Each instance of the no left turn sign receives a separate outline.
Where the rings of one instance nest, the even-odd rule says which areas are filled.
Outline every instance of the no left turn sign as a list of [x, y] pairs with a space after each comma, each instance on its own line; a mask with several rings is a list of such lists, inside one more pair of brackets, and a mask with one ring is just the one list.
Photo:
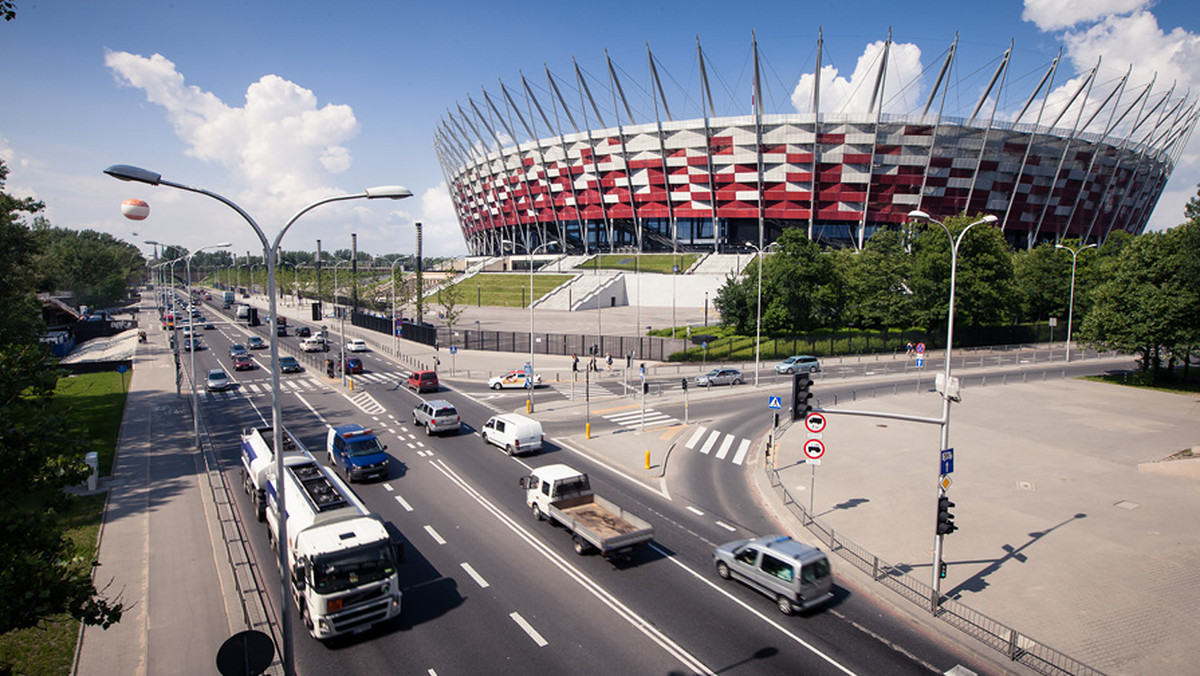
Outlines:
[[826, 425], [826, 419], [824, 415], [819, 413], [810, 413], [805, 419], [805, 427], [810, 433], [817, 434], [822, 432]]
[[814, 439], [806, 440], [803, 450], [807, 458], [815, 460], [821, 458], [825, 452], [825, 448], [822, 441]]

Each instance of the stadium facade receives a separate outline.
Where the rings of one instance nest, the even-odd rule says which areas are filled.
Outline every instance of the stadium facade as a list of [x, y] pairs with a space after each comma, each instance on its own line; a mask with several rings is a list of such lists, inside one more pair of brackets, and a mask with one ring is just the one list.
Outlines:
[[[1141, 233], [1197, 121], [1197, 101], [1124, 78], [1098, 83], [1099, 66], [1069, 82], [1070, 101], [1055, 111], [1048, 104], [1060, 61], [1055, 57], [1033, 90], [1019, 93], [1025, 104], [1015, 116], [997, 110], [1010, 67], [1012, 47], [1004, 53], [968, 117], [942, 116], [958, 41], [945, 52], [936, 81], [920, 109], [906, 114], [884, 113], [884, 87], [891, 37], [884, 46], [867, 112], [846, 114], [808, 113], [767, 114], [752, 104], [746, 115], [716, 116], [704, 56], [698, 41], [700, 117], [675, 120], [652, 54], [647, 48], [649, 81], [638, 86], [653, 98], [653, 119], [636, 120], [617, 70], [606, 56], [607, 78], [587, 78], [576, 64], [573, 82], [549, 73], [539, 95], [522, 74], [519, 86], [470, 98], [442, 117], [434, 143], [469, 252], [478, 256], [545, 248], [551, 251], [742, 251], [748, 241], [767, 246], [786, 228], [803, 228], [811, 240], [838, 246], [861, 246], [876, 230], [906, 222], [909, 211], [920, 209], [940, 219], [959, 213], [995, 215], [1007, 239], [1018, 248], [1068, 238], [1100, 243], [1114, 230]], [[762, 101], [758, 44], [753, 41], [753, 101]], [[820, 80], [814, 77], [811, 111], [821, 110]], [[820, 73], [822, 42], [818, 40], [815, 72]], [[564, 90], [578, 97], [578, 105], [568, 105]]]

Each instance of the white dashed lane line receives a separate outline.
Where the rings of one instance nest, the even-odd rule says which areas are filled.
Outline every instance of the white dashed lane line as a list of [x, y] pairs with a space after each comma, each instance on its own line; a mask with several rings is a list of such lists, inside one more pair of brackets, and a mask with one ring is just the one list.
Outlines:
[[446, 541], [441, 537], [433, 527], [429, 525], [425, 525], [424, 528], [429, 535], [434, 539], [437, 544], [441, 545], [445, 545]]
[[510, 616], [534, 641], [540, 648], [549, 645], [547, 641], [517, 612], [510, 613]]
[[488, 588], [489, 584], [468, 562], [462, 562], [460, 565], [469, 576], [482, 588]]

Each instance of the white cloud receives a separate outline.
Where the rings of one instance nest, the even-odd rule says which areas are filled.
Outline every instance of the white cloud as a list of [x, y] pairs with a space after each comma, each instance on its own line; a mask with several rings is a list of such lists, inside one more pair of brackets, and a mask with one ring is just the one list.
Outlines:
[[1035, 24], [1043, 31], [1052, 31], [1071, 27], [1083, 22], [1091, 22], [1112, 14], [1124, 14], [1144, 9], [1150, 5], [1150, 0], [1026, 0], [1022, 18]]
[[453, 206], [446, 183], [442, 182], [437, 185], [427, 189], [420, 196], [420, 202], [423, 219], [423, 229], [424, 249], [426, 256], [442, 256], [465, 255], [466, 249], [462, 233]]
[[232, 172], [231, 182], [242, 187], [237, 198], [263, 220], [283, 220], [296, 206], [342, 191], [333, 186], [328, 176], [346, 171], [351, 165], [351, 154], [342, 144], [358, 135], [359, 125], [350, 106], [328, 104], [319, 107], [313, 92], [275, 75], [265, 75], [247, 88], [244, 106], [234, 107], [193, 85], [185, 85], [184, 78], [170, 61], [158, 53], [148, 58], [124, 52], [108, 52], [104, 61], [119, 83], [144, 90], [148, 101], [163, 108], [177, 136], [187, 144], [188, 155], [217, 164]]
[[[877, 41], [866, 46], [849, 78], [842, 77], [836, 67], [829, 65], [822, 66], [820, 84], [820, 105], [822, 113], [841, 113], [862, 112], [868, 110], [885, 42]], [[910, 43], [893, 43], [889, 53], [889, 61], [884, 84], [883, 105], [885, 113], [910, 113], [920, 100], [921, 53], [919, 47]], [[791, 95], [791, 101], [796, 110], [811, 112], [814, 74], [808, 73], [801, 76]]]

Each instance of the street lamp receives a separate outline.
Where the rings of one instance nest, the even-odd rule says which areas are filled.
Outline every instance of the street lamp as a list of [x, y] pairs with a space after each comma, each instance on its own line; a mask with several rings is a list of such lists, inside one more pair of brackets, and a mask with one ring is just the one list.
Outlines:
[[755, 386], [759, 386], [760, 354], [761, 309], [762, 267], [761, 254], [774, 247], [776, 242], [761, 248], [753, 243], [746, 241], [745, 245], [755, 249], [758, 275], [757, 290], [756, 331], [755, 362]]
[[1054, 249], [1061, 249], [1069, 251], [1072, 256], [1072, 268], [1071, 275], [1068, 317], [1068, 332], [1066, 342], [1066, 355], [1065, 360], [1068, 364], [1070, 360], [1070, 355], [1073, 309], [1073, 301], [1076, 271], [1077, 256], [1080, 252], [1089, 248], [1094, 248], [1098, 246], [1094, 243], [1085, 245], [1076, 249], [1056, 243]]
[[[528, 303], [530, 318], [530, 336], [529, 340], [530, 354], [530, 367], [526, 379], [526, 383], [528, 391], [527, 408], [527, 413], [533, 413], [534, 408], [533, 401], [533, 392], [535, 384], [534, 353], [534, 317], [533, 266], [533, 256], [541, 249], [558, 244], [557, 240], [551, 240], [531, 249], [527, 243], [523, 245], [527, 249], [529, 270], [529, 298]], [[510, 240], [502, 240], [501, 245], [508, 244], [515, 248], [517, 243]]]
[[337, 268], [344, 264], [351, 264], [350, 260], [343, 260], [336, 263], [334, 267], [335, 282], [333, 296], [335, 312], [338, 316], [339, 320], [339, 367], [342, 374], [342, 386], [346, 387], [345, 360], [344, 350], [345, 346], [344, 333], [344, 319], [345, 309], [338, 310], [337, 305]]
[[191, 322], [192, 310], [195, 306], [191, 288], [192, 284], [190, 269], [190, 263], [193, 257], [199, 252], [208, 249], [232, 247], [230, 241], [217, 244], [209, 245], [198, 249], [187, 256], [186, 261], [188, 288], [189, 326], [192, 326], [189, 347], [190, 361], [192, 410], [194, 426], [194, 436], [197, 449], [201, 448], [199, 432], [199, 416], [197, 388], [197, 382], [195, 370], [196, 335], [194, 322]]
[[[167, 186], [204, 195], [221, 202], [236, 211], [254, 230], [262, 245], [268, 274], [269, 312], [273, 318], [277, 313], [275, 295], [275, 259], [282, 237], [301, 216], [318, 206], [338, 201], [364, 198], [369, 199], [385, 198], [400, 199], [412, 196], [411, 190], [400, 186], [385, 186], [368, 188], [362, 193], [333, 196], [316, 201], [296, 212], [285, 224], [273, 242], [269, 242], [261, 228], [247, 212], [230, 200], [211, 191], [165, 180], [157, 173], [138, 167], [127, 165], [112, 165], [103, 172], [120, 180]], [[289, 570], [287, 554], [285, 491], [279, 490], [277, 496], [279, 539], [279, 566], [280, 570], [282, 658], [284, 674], [290, 676], [294, 673], [293, 655], [291, 641], [290, 594], [288, 588]], [[272, 429], [277, 481], [282, 482], [284, 474], [277, 334], [273, 330], [270, 335], [270, 349], [272, 396]]]
[[402, 258], [398, 255], [391, 265], [391, 282], [392, 304], [392, 324], [391, 329], [393, 340], [393, 357], [398, 356], [398, 341], [396, 327], [397, 316], [396, 311], [396, 297], [395, 268], [396, 264], [401, 262]]
[[[939, 225], [946, 234], [951, 246], [951, 267], [944, 376], [942, 391], [943, 405], [940, 427], [939, 463], [942, 451], [948, 449], [949, 437], [951, 357], [954, 322], [956, 275], [957, 259], [959, 247], [966, 233], [976, 225], [994, 223], [998, 220], [996, 216], [989, 214], [970, 224], [959, 233], [956, 241], [945, 224], [932, 218], [929, 214], [920, 210], [913, 210], [908, 213], [908, 218], [919, 219]], [[942, 544], [944, 535], [938, 533], [935, 540], [934, 559], [932, 570], [933, 594], [931, 600], [933, 612], [940, 603], [940, 572]], [[939, 481], [937, 492], [939, 502], [945, 493]]]

